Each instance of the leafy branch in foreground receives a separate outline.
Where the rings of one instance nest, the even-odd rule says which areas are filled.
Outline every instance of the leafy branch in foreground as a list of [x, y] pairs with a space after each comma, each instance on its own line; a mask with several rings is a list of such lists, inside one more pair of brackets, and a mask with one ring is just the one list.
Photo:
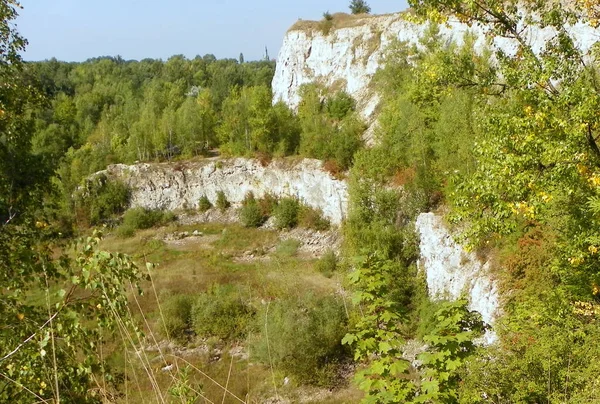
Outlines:
[[351, 284], [356, 290], [353, 296], [353, 303], [360, 307], [362, 314], [356, 325], [353, 333], [348, 333], [341, 342], [353, 346], [355, 360], [365, 363], [366, 367], [355, 375], [355, 381], [366, 394], [365, 403], [387, 403], [404, 402], [414, 396], [415, 388], [410, 382], [409, 373], [410, 363], [402, 357], [402, 347], [404, 343], [399, 328], [401, 319], [394, 308], [395, 304], [388, 297], [390, 290], [391, 271], [393, 267], [390, 262], [375, 255], [370, 255], [359, 263], [354, 271], [349, 275]]

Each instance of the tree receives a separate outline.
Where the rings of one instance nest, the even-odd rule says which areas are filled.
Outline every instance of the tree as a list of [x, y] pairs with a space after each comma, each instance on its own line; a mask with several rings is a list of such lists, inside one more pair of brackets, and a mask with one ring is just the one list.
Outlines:
[[362, 0], [352, 0], [350, 3], [349, 7], [351, 11], [352, 14], [368, 14], [371, 12], [371, 8], [367, 3], [366, 1]]
[[[32, 152], [31, 142], [33, 127], [29, 112], [38, 105], [41, 98], [26, 79], [21, 58], [26, 42], [13, 28], [20, 4], [13, 0], [0, 0], [0, 83], [0, 157], [0, 320], [0, 401], [15, 403], [45, 402], [84, 403], [102, 401], [115, 379], [100, 353], [109, 336], [120, 331], [129, 332], [139, 344], [139, 336], [128, 315], [127, 291], [141, 279], [141, 273], [128, 257], [97, 251], [98, 238], [96, 234], [83, 241], [72, 255], [54, 258], [59, 251], [69, 251], [63, 243], [53, 242], [48, 219], [41, 208], [44, 195], [53, 191], [48, 180], [51, 173]], [[100, 387], [98, 380], [107, 381]]]
[[[476, 244], [519, 231], [524, 225], [534, 224], [548, 225], [561, 236], [556, 244], [557, 264], [553, 266], [553, 272], [562, 282], [575, 286], [569, 292], [587, 298], [593, 296], [600, 281], [597, 252], [600, 245], [597, 228], [600, 223], [600, 117], [596, 112], [600, 106], [600, 82], [596, 66], [598, 59], [597, 47], [583, 48], [578, 45], [579, 34], [570, 28], [576, 23], [587, 25], [590, 31], [599, 24], [595, 2], [570, 2], [567, 8], [560, 2], [520, 2], [493, 0], [473, 2], [426, 0], [410, 0], [410, 4], [418, 16], [445, 21], [451, 13], [466, 23], [478, 23], [488, 35], [511, 41], [516, 48], [509, 53], [495, 48], [497, 63], [494, 80], [473, 80], [470, 85], [479, 89], [489, 100], [479, 127], [486, 136], [478, 141], [474, 149], [477, 167], [473, 174], [462, 178], [454, 196], [457, 212], [454, 219], [470, 222], [466, 235]], [[542, 28], [553, 35], [539, 48], [529, 40], [533, 31]]]

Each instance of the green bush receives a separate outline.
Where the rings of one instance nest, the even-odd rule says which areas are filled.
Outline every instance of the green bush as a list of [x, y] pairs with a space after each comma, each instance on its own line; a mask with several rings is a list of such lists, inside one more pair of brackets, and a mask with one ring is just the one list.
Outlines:
[[300, 204], [298, 200], [294, 198], [283, 198], [274, 210], [273, 214], [277, 228], [282, 229], [290, 229], [296, 227], [298, 223], [298, 217], [300, 208]]
[[212, 204], [206, 195], [204, 195], [199, 199], [198, 210], [201, 212], [205, 212], [212, 208], [213, 205]]
[[301, 242], [295, 239], [288, 239], [283, 241], [277, 246], [276, 251], [276, 255], [281, 258], [292, 257], [296, 255], [299, 248], [301, 244]]
[[122, 238], [130, 238], [134, 236], [135, 235], [135, 231], [136, 229], [129, 225], [121, 225], [116, 229], [116, 233], [117, 237]]
[[181, 341], [186, 339], [188, 331], [191, 330], [192, 321], [192, 307], [194, 299], [193, 296], [177, 294], [168, 297], [165, 301], [161, 303], [161, 311], [162, 315], [159, 321], [159, 331], [165, 338]]
[[130, 209], [124, 214], [122, 227], [127, 227], [138, 230], [139, 229], [148, 229], [157, 226], [164, 225], [173, 221], [176, 219], [175, 215], [171, 212], [167, 212], [158, 210], [152, 210], [140, 207]]
[[216, 337], [225, 340], [239, 339], [245, 337], [253, 312], [252, 308], [244, 302], [239, 291], [230, 285], [218, 285], [213, 287], [208, 291], [200, 295], [196, 300], [192, 310], [192, 318], [194, 330], [198, 336], [207, 338], [210, 337]]
[[111, 218], [124, 212], [129, 204], [130, 194], [129, 188], [122, 182], [110, 179], [103, 174], [86, 181], [82, 189], [75, 198], [75, 203], [76, 209], [90, 225], [96, 225], [104, 223]]
[[240, 221], [244, 227], [253, 228], [260, 227], [268, 219], [264, 214], [263, 216], [262, 210], [258, 202], [251, 191], [246, 196], [243, 202], [239, 212]]
[[229, 201], [227, 199], [224, 192], [221, 190], [217, 192], [217, 197], [216, 206], [222, 213], [226, 211], [231, 205]]
[[272, 216], [274, 210], [278, 204], [278, 198], [268, 193], [258, 200], [258, 203], [261, 210], [261, 214], [266, 217]]
[[337, 269], [338, 259], [334, 251], [329, 250], [317, 261], [316, 265], [316, 269], [326, 277], [331, 277], [336, 270]]
[[256, 318], [256, 333], [250, 341], [255, 358], [266, 364], [272, 363], [275, 368], [295, 376], [299, 382], [325, 386], [332, 386], [337, 380], [337, 365], [347, 356], [347, 351], [340, 343], [346, 331], [346, 318], [343, 304], [334, 297], [317, 297], [310, 295], [300, 299], [291, 298], [272, 303], [268, 306], [263, 306]]
[[329, 221], [323, 217], [322, 211], [313, 208], [305, 205], [301, 205], [298, 214], [298, 226], [305, 228], [320, 231], [324, 231], [329, 229], [331, 225]]
[[325, 109], [330, 117], [339, 120], [341, 120], [355, 110], [356, 101], [346, 92], [344, 91], [340, 91], [327, 99], [325, 105]]

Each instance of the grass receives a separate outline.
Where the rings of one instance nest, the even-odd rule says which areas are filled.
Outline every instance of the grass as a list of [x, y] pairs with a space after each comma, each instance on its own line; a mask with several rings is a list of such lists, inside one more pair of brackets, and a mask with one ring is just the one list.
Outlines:
[[[336, 13], [332, 15], [331, 25], [331, 29], [335, 30], [354, 27], [363, 25], [382, 17], [397, 16], [399, 20], [405, 13], [393, 13], [378, 15], [361, 14], [355, 15], [344, 13]], [[318, 31], [322, 30], [322, 21], [299, 20], [287, 31]]]
[[[247, 291], [249, 303], [259, 308], [263, 302], [311, 293], [318, 296], [333, 296], [339, 287], [338, 281], [326, 278], [315, 267], [316, 261], [303, 259], [295, 254], [300, 244], [294, 240], [281, 241], [276, 231], [246, 228], [239, 225], [205, 224], [182, 226], [172, 224], [166, 227], [139, 231], [132, 237], [124, 239], [111, 236], [102, 241], [102, 249], [131, 254], [142, 268], [147, 261], [159, 264], [152, 272], [152, 282], [142, 284], [144, 294], [131, 303], [133, 307], [141, 306], [134, 311], [141, 322], [145, 316], [150, 327], [143, 326], [148, 336], [146, 341], [152, 341], [151, 332], [157, 330], [160, 317], [155, 292], [162, 296], [181, 294], [196, 295], [216, 284], [231, 284]], [[203, 373], [216, 381], [247, 403], [258, 403], [281, 394], [295, 401], [300, 396], [304, 402], [352, 403], [360, 401], [361, 393], [347, 385], [325, 395], [293, 385], [283, 386], [283, 380], [288, 375], [267, 366], [229, 355], [230, 344], [216, 341], [216, 345], [222, 350], [221, 360], [213, 361], [207, 353], [196, 353], [184, 356], [176, 355], [168, 359], [181, 368], [192, 366], [189, 383], [212, 402], [240, 402], [228, 395], [223, 399], [223, 388], [210, 381]], [[148, 353], [152, 375], [157, 381], [153, 386], [147, 370], [143, 370], [139, 358], [135, 358], [131, 350], [127, 353], [117, 345], [113, 348], [112, 363], [123, 369], [127, 363], [126, 376], [129, 380], [126, 387], [127, 395], [118, 402], [140, 403], [154, 400], [157, 384], [169, 403], [172, 399], [167, 392], [174, 382], [173, 375], [160, 370], [166, 360], [157, 353]], [[172, 242], [161, 241], [167, 233], [200, 231], [204, 236]], [[269, 259], [240, 262], [236, 259], [249, 251], [256, 252], [255, 256], [268, 255]], [[193, 340], [190, 347], [204, 342]], [[276, 394], [273, 379], [277, 387]]]

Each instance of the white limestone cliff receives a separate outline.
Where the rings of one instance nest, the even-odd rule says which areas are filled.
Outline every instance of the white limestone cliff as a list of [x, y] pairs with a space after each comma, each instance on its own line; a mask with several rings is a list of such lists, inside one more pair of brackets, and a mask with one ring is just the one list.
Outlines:
[[241, 202], [250, 190], [257, 198], [269, 193], [279, 197], [288, 196], [296, 197], [311, 207], [322, 209], [324, 216], [334, 224], [341, 224], [347, 209], [347, 183], [334, 178], [327, 172], [322, 169], [322, 161], [306, 159], [293, 162], [280, 160], [276, 160], [264, 167], [256, 160], [238, 158], [225, 160], [211, 160], [195, 162], [125, 165], [119, 164], [110, 166], [104, 173], [111, 177], [120, 179], [131, 188], [131, 207], [172, 210], [197, 207], [201, 196], [206, 195], [213, 204], [216, 200], [218, 191], [223, 191], [230, 202], [235, 203]]
[[[283, 101], [295, 110], [300, 102], [300, 89], [302, 85], [315, 82], [345, 90], [356, 99], [358, 111], [370, 125], [375, 121], [379, 98], [373, 89], [371, 83], [373, 77], [382, 64], [386, 48], [395, 39], [417, 45], [428, 26], [405, 21], [402, 13], [376, 16], [335, 16], [343, 20], [325, 35], [318, 22], [310, 22], [300, 21], [287, 32], [278, 56], [275, 75], [272, 83], [274, 102]], [[447, 25], [440, 25], [440, 34], [449, 41], [453, 40], [461, 43], [467, 31], [474, 33], [477, 38], [475, 48], [480, 50], [487, 46], [483, 30], [475, 25], [471, 27], [457, 21], [450, 20]], [[576, 40], [577, 46], [584, 50], [589, 50], [600, 38], [600, 31], [583, 24], [578, 24], [568, 29]], [[535, 51], [540, 51], [547, 42], [555, 35], [553, 29], [540, 29], [532, 27], [523, 31], [523, 35]], [[511, 55], [516, 49], [516, 42], [497, 37], [493, 42], [493, 47], [498, 47]]]
[[[456, 300], [466, 295], [470, 303], [469, 308], [480, 313], [485, 322], [492, 325], [500, 314], [500, 304], [498, 287], [490, 276], [489, 262], [483, 262], [473, 253], [466, 252], [464, 248], [454, 240], [452, 235], [444, 224], [441, 216], [430, 213], [425, 213], [418, 216], [416, 223], [416, 229], [420, 236], [420, 268], [425, 272], [428, 289], [430, 297], [434, 299], [445, 299]], [[496, 339], [496, 334], [489, 331], [485, 338], [486, 343], [493, 343]]]

